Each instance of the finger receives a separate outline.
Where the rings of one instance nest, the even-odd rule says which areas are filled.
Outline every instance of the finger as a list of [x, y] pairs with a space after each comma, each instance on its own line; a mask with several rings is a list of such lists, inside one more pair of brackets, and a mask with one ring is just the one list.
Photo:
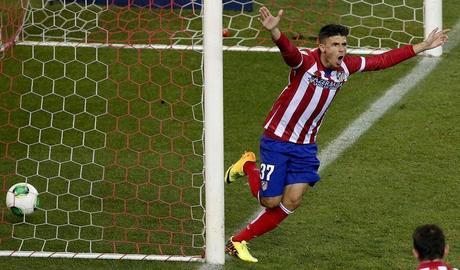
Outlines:
[[447, 33], [452, 29], [445, 29], [441, 31], [440, 34], [441, 34], [440, 36], [444, 43], [447, 42], [448, 38], [448, 37]]
[[[437, 37], [442, 36], [446, 36], [447, 33], [451, 31], [451, 29], [444, 29], [440, 31], [435, 33], [436, 38]], [[430, 34], [430, 35], [434, 33], [433, 32], [437, 31], [438, 29], [438, 27], [434, 29]]]
[[441, 31], [437, 33], [436, 33], [435, 37], [436, 39], [439, 38], [444, 38], [448, 37], [447, 34], [450, 30], [451, 29], [446, 29]]
[[262, 14], [260, 14], [259, 19], [261, 21], [263, 21], [267, 18]]
[[443, 38], [442, 41], [443, 44], [447, 42], [448, 42], [448, 37], [447, 36]]
[[265, 12], [264, 10], [265, 8], [263, 5], [260, 9], [259, 7], [259, 15], [263, 17]]
[[261, 9], [261, 14], [263, 14], [264, 18], [266, 18], [270, 16], [271, 16], [270, 12], [264, 5]]
[[284, 10], [282, 9], [278, 11], [278, 13], [277, 17], [280, 18], [283, 16], [284, 12]]
[[260, 12], [260, 17], [263, 19], [261, 20], [265, 20], [267, 18], [267, 14], [265, 10], [261, 9]]
[[263, 6], [259, 8], [259, 13], [261, 16], [265, 13], [264, 12], [265, 7]]
[[430, 38], [436, 39], [437, 35], [438, 27], [437, 27], [431, 31], [428, 36], [427, 39], [432, 39]]

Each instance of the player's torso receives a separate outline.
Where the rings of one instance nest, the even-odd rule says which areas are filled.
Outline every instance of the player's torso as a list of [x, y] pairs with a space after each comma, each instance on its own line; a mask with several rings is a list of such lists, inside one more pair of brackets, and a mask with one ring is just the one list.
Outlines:
[[266, 121], [265, 129], [283, 140], [298, 143], [314, 143], [320, 125], [324, 115], [336, 94], [347, 80], [349, 73], [344, 60], [343, 65], [335, 70], [327, 69], [323, 67], [314, 51], [309, 51], [303, 54], [303, 63], [298, 69], [292, 69], [289, 75], [289, 84], [283, 91], [274, 105]]

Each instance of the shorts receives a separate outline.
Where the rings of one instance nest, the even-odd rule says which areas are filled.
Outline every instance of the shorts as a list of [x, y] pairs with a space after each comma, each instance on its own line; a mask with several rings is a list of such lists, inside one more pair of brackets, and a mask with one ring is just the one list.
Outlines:
[[298, 144], [277, 140], [264, 136], [260, 140], [260, 148], [261, 162], [260, 167], [261, 189], [260, 195], [263, 197], [272, 197], [282, 195], [284, 191], [285, 186], [297, 183], [307, 183], [312, 186], [321, 179], [318, 173], [320, 162], [317, 157], [317, 144]]

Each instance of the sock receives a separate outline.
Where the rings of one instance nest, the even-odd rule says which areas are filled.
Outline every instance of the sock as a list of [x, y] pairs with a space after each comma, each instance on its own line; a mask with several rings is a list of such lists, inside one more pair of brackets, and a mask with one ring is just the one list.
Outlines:
[[238, 235], [233, 236], [233, 240], [239, 242], [243, 241], [248, 241], [255, 237], [257, 237], [276, 228], [287, 216], [293, 212], [287, 209], [281, 204], [275, 208], [271, 209], [265, 208], [254, 221], [247, 225], [247, 227], [237, 234]]
[[259, 192], [261, 185], [259, 168], [258, 170], [256, 163], [251, 161], [246, 161], [243, 167], [243, 169], [244, 173], [248, 176], [248, 180], [251, 192], [254, 197], [258, 199]]

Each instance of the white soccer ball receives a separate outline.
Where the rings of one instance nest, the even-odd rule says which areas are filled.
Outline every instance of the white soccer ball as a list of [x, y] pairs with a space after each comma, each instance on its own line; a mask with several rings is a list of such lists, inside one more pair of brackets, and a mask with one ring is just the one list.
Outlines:
[[26, 183], [18, 183], [9, 188], [6, 197], [6, 206], [11, 209], [12, 213], [18, 216], [27, 215], [32, 214], [39, 205], [38, 190], [30, 184]]

